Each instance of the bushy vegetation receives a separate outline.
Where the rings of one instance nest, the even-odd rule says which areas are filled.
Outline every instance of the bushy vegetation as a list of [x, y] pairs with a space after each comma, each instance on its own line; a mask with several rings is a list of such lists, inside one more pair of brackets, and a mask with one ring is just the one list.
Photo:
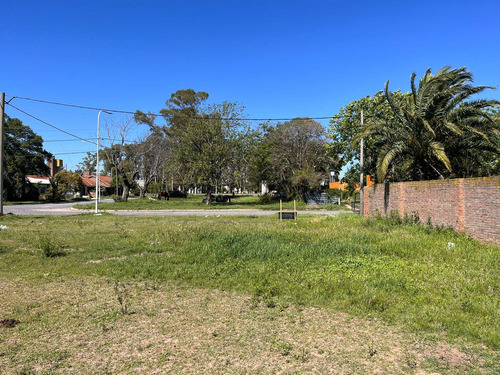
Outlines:
[[[342, 108], [338, 116], [331, 119], [329, 136], [332, 140], [332, 151], [340, 156], [343, 164], [359, 161], [360, 138], [364, 138], [365, 145], [364, 162], [364, 172], [376, 176], [379, 182], [392, 181], [424, 180], [442, 178], [491, 176], [499, 174], [500, 136], [500, 123], [498, 114], [499, 100], [474, 99], [474, 95], [494, 87], [484, 86], [473, 86], [473, 74], [465, 68], [453, 68], [445, 66], [433, 74], [429, 68], [417, 83], [416, 74], [412, 74], [410, 81], [411, 90], [408, 94], [399, 91], [391, 92], [387, 81], [384, 92], [379, 92], [372, 97], [368, 96], [352, 102]], [[361, 110], [364, 114], [364, 127], [360, 124]], [[355, 165], [350, 168], [353, 173], [359, 176], [356, 170], [359, 166]]]

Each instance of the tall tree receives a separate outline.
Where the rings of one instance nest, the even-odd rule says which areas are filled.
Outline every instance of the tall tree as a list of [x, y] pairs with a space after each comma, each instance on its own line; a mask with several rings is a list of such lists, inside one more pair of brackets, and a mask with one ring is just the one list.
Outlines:
[[140, 160], [140, 170], [139, 174], [143, 181], [144, 185], [140, 189], [140, 197], [143, 198], [150, 184], [161, 176], [168, 158], [170, 145], [166, 136], [162, 131], [157, 128], [151, 128], [154, 130], [145, 139], [137, 145], [143, 149], [142, 157]]
[[[184, 182], [193, 183], [203, 187], [207, 195], [207, 205], [212, 203], [212, 195], [216, 186], [223, 183], [240, 136], [246, 124], [243, 118], [243, 107], [236, 103], [224, 102], [219, 104], [205, 105], [209, 93], [203, 92], [196, 92], [191, 89], [175, 91], [166, 103], [166, 108], [160, 111], [168, 124], [164, 129], [173, 142], [177, 170], [182, 172], [183, 177], [190, 179]], [[142, 116], [139, 111], [136, 116]]]
[[42, 137], [38, 135], [28, 126], [23, 125], [22, 121], [16, 118], [11, 118], [5, 115], [4, 129], [5, 133], [4, 144], [4, 152], [5, 158], [4, 163], [4, 192], [6, 200], [12, 200], [31, 199], [38, 198], [38, 193], [37, 189], [30, 185], [26, 179], [26, 175], [39, 175], [44, 176], [49, 174], [49, 169], [44, 161], [52, 155], [43, 148], [43, 141]]
[[[397, 102], [388, 87], [389, 81], [385, 84], [385, 97], [394, 114], [394, 120], [389, 122], [370, 122], [357, 137], [370, 136], [378, 137], [383, 143], [378, 156], [377, 165], [377, 179], [383, 182], [392, 164], [401, 170], [404, 180], [418, 180], [443, 178], [452, 174], [454, 170], [461, 171], [460, 162], [466, 154], [470, 159], [475, 155], [463, 150], [472, 148], [476, 151], [500, 152], [500, 126], [488, 110], [500, 105], [497, 100], [469, 100], [471, 96], [492, 88], [487, 86], [473, 86], [473, 75], [465, 68], [453, 69], [447, 65], [433, 75], [429, 68], [416, 86], [415, 82], [416, 74], [411, 75], [411, 94], [406, 102]], [[476, 167], [482, 162], [475, 158]], [[476, 169], [471, 174], [479, 173]]]
[[73, 193], [77, 192], [81, 190], [83, 184], [79, 173], [65, 170], [62, 170], [57, 173], [49, 178], [50, 186], [47, 192], [51, 200], [56, 200], [65, 199], [68, 192]]
[[255, 140], [254, 134], [256, 134], [246, 126], [235, 136], [232, 150], [232, 154], [229, 160], [227, 168], [223, 178], [226, 183], [230, 188], [230, 192], [236, 189], [243, 191], [247, 190], [249, 174], [250, 152], [251, 149]]
[[96, 174], [96, 162], [97, 164], [96, 152], [92, 152], [88, 151], [87, 154], [77, 166], [77, 170], [76, 171], [83, 175], [87, 170], [90, 175]]
[[141, 170], [141, 163], [145, 154], [149, 152], [148, 148], [138, 142], [132, 143], [128, 143], [127, 137], [135, 125], [130, 117], [121, 122], [110, 125], [106, 124], [110, 141], [110, 146], [104, 149], [103, 153], [105, 157], [105, 168], [110, 169], [114, 167], [121, 178], [123, 185], [122, 201], [127, 201], [133, 185]]
[[[338, 114], [331, 119], [328, 131], [328, 137], [332, 140], [328, 145], [330, 155], [339, 157], [339, 170], [345, 166], [351, 165], [352, 170], [359, 169], [360, 140], [355, 137], [362, 131], [361, 120], [361, 112], [363, 111], [364, 119], [364, 123], [390, 123], [394, 120], [395, 115], [385, 97], [384, 93], [381, 91], [371, 97], [367, 96], [351, 102], [341, 109]], [[379, 151], [383, 145], [383, 141], [374, 134], [364, 139], [364, 171], [366, 174], [375, 175], [376, 171], [376, 163]], [[403, 93], [397, 91], [393, 93], [393, 100], [399, 103], [407, 100], [409, 93]]]
[[[323, 126], [319, 123], [308, 118], [298, 118], [272, 126], [268, 124], [263, 125], [260, 145], [255, 148], [256, 154], [253, 155], [253, 169], [252, 177], [257, 184], [256, 178], [267, 182], [271, 188], [283, 191], [290, 195], [297, 195], [305, 202], [305, 193], [311, 189], [319, 188], [321, 182], [330, 169], [337, 170], [338, 166], [338, 159], [327, 155], [327, 142]], [[261, 173], [254, 173], [257, 169]]]

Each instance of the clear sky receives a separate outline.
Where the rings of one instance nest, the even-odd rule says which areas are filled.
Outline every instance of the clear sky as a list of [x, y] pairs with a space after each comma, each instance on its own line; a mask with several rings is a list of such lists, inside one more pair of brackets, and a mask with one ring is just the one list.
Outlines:
[[[54, 1], [10, 0], [0, 2], [1, 27], [0, 70], [0, 90], [6, 93], [7, 99], [17, 96], [104, 108], [158, 112], [174, 91], [187, 88], [209, 92], [211, 102], [236, 101], [245, 106], [247, 115], [254, 118], [317, 117], [334, 115], [349, 102], [381, 90], [388, 78], [392, 89], [409, 90], [410, 74], [415, 71], [420, 77], [429, 67], [436, 71], [445, 64], [455, 67], [467, 66], [475, 75], [475, 83], [498, 87], [500, 83], [500, 1], [301, 1], [297, 0], [237, 1], [150, 1], [146, 0]], [[84, 138], [96, 138], [97, 111], [78, 110], [15, 99], [10, 103], [56, 126]], [[72, 138], [7, 107], [7, 115], [21, 119], [45, 139], [45, 148], [63, 160], [71, 170], [85, 154], [67, 154], [95, 149], [80, 141], [66, 141]], [[121, 115], [102, 115], [102, 120], [122, 121]], [[489, 91], [485, 97], [500, 99], [500, 91]]]

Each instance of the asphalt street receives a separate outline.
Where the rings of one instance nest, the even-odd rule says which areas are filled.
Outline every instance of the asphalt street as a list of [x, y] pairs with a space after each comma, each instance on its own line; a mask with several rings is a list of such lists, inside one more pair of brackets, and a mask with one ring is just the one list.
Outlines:
[[[279, 211], [260, 210], [250, 209], [228, 209], [220, 210], [212, 209], [210, 210], [145, 210], [123, 211], [111, 210], [99, 211], [119, 215], [142, 216], [224, 216], [253, 215], [257, 216], [270, 215], [276, 215]], [[46, 203], [44, 204], [34, 204], [14, 205], [4, 206], [4, 214], [40, 216], [49, 215], [74, 215], [90, 213], [94, 210], [82, 210], [73, 208], [77, 203]], [[297, 211], [298, 215], [305, 214], [336, 215], [340, 213], [344, 213], [347, 211]], [[102, 202], [110, 202], [113, 200], [103, 200]]]

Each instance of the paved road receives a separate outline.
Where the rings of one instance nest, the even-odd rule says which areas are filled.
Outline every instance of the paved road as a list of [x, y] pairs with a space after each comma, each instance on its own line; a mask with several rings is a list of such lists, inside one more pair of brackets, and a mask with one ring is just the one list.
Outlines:
[[[70, 215], [81, 214], [91, 212], [86, 210], [81, 210], [73, 209], [71, 208], [77, 204], [82, 204], [77, 202], [70, 203], [52, 203], [34, 204], [12, 205], [4, 206], [3, 209], [5, 215], [11, 213], [17, 215]], [[112, 199], [105, 199], [101, 202], [112, 202]], [[86, 202], [83, 204], [87, 204], [90, 202]]]
[[[278, 211], [248, 210], [232, 209], [218, 210], [213, 209], [209, 210], [147, 210], [125, 211], [106, 210], [105, 212], [118, 215], [151, 216], [221, 216], [254, 215], [258, 216], [269, 215], [276, 215]], [[27, 215], [31, 215], [35, 216], [42, 215], [75, 215], [93, 212], [88, 210], [82, 210], [71, 208], [79, 203], [47, 203], [45, 204], [36, 204], [14, 205], [4, 206], [4, 214]], [[341, 213], [345, 213], [347, 211], [296, 211], [300, 214], [311, 214], [334, 215]], [[110, 202], [113, 200], [103, 200], [103, 202]]]

